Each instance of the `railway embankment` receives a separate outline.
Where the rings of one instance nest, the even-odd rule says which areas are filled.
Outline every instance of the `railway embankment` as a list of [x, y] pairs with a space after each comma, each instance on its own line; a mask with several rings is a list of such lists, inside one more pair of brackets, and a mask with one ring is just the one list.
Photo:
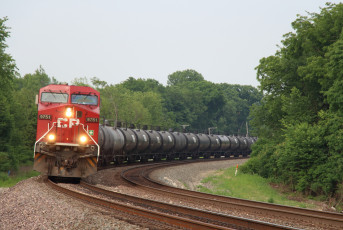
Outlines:
[[197, 163], [191, 163], [186, 166], [182, 165], [174, 166], [160, 169], [153, 171], [150, 175], [151, 178], [159, 181], [167, 185], [168, 185], [184, 189], [197, 190], [198, 186], [202, 184], [201, 181], [208, 176], [213, 175], [216, 171], [230, 167], [236, 166], [237, 164], [241, 165], [249, 159], [237, 159], [233, 161], [220, 161]]
[[153, 171], [150, 175], [151, 178], [167, 185], [179, 188], [186, 189], [219, 195], [230, 196], [238, 198], [278, 204], [303, 208], [308, 208], [323, 211], [334, 211], [327, 203], [310, 199], [308, 199], [300, 194], [290, 192], [282, 189], [278, 186], [273, 186], [265, 179], [257, 175], [243, 174], [238, 170], [237, 176], [235, 176], [235, 169], [237, 164], [240, 165], [245, 163], [248, 159], [239, 159], [234, 161], [212, 162], [208, 162], [192, 164], [188, 164], [187, 166], [179, 165], [160, 169]]

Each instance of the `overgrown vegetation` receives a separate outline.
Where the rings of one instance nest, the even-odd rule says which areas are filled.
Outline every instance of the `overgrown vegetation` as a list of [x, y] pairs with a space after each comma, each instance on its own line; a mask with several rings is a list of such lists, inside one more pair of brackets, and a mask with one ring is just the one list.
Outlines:
[[35, 139], [36, 132], [37, 110], [34, 101], [39, 88], [54, 81], [46, 75], [42, 67], [33, 74], [28, 74], [21, 78], [16, 71], [17, 70], [15, 62], [11, 56], [5, 52], [6, 46], [5, 41], [9, 36], [8, 28], [5, 26], [6, 18], [0, 20], [0, 107], [0, 172], [15, 171], [19, 165], [32, 162], [33, 150], [33, 146]]
[[251, 113], [252, 123], [259, 140], [253, 148], [252, 159], [243, 167], [244, 172], [257, 173], [266, 178], [270, 178], [277, 182], [288, 184], [294, 190], [313, 196], [324, 196], [328, 199], [336, 198], [336, 206], [340, 206], [342, 201], [343, 161], [343, 131], [342, 127], [343, 121], [343, 61], [343, 4], [328, 4], [320, 13], [311, 13], [306, 16], [299, 16], [292, 24], [294, 31], [284, 35], [280, 49], [274, 55], [261, 59], [257, 71], [260, 88], [264, 94], [261, 104], [254, 105]]
[[203, 192], [219, 195], [228, 196], [244, 199], [277, 204], [300, 207], [303, 208], [314, 208], [315, 206], [311, 204], [297, 201], [293, 198], [297, 195], [291, 193], [287, 194], [283, 194], [276, 190], [272, 188], [269, 184], [268, 180], [257, 175], [245, 174], [240, 172], [235, 176], [236, 167], [231, 167], [224, 170], [220, 170], [215, 174], [202, 180], [203, 185], [198, 186], [198, 189]]
[[188, 125], [187, 130], [192, 131], [207, 132], [208, 127], [217, 127], [216, 132], [230, 134], [246, 134], [246, 124], [250, 106], [255, 103], [261, 100], [262, 94], [255, 88], [251, 86], [232, 85], [224, 83], [220, 84], [216, 84], [205, 80], [201, 74], [193, 70], [185, 70], [183, 71], [176, 71], [168, 76], [168, 85], [164, 86], [154, 79], [136, 79], [131, 77], [120, 84], [114, 85], [110, 85], [106, 82], [94, 77], [90, 81], [86, 78], [78, 78], [74, 79], [73, 84], [78, 85], [85, 85], [92, 86], [99, 90], [102, 98], [101, 109], [101, 116], [111, 119], [134, 124], [160, 126], [166, 129], [172, 128], [177, 130], [181, 130], [181, 125]]
[[18, 182], [26, 179], [31, 177], [38, 176], [39, 174], [38, 172], [34, 171], [30, 171], [28, 172], [21, 172], [16, 174], [12, 176], [10, 176], [6, 173], [2, 172], [0, 172], [0, 187], [9, 187], [13, 186], [18, 183]]

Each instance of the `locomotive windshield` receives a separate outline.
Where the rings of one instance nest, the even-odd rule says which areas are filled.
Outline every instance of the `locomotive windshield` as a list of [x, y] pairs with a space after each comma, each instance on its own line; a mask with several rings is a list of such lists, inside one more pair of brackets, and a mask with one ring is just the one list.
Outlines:
[[45, 92], [44, 92], [41, 95], [41, 102], [61, 103], [67, 103], [68, 101], [68, 94], [64, 93]]
[[98, 103], [98, 97], [96, 95], [82, 94], [72, 94], [71, 97], [71, 103], [75, 104], [92, 105], [97, 105]]

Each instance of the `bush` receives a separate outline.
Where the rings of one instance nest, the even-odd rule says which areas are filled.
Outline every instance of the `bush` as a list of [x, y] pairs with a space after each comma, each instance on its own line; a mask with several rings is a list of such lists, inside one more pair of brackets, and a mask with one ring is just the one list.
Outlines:
[[11, 164], [10, 159], [8, 153], [2, 152], [0, 152], [0, 172], [7, 172], [10, 168], [11, 170]]
[[252, 174], [256, 173], [265, 178], [270, 177], [274, 175], [276, 171], [276, 159], [273, 155], [276, 149], [275, 144], [269, 142], [265, 139], [260, 139], [252, 146], [253, 150], [253, 153], [251, 159], [245, 164], [241, 166], [241, 169], [243, 173], [248, 173]]
[[274, 203], [274, 199], [272, 197], [268, 199], [268, 203]]
[[320, 112], [321, 121], [320, 119], [317, 124], [312, 125], [305, 122], [297, 124], [288, 125], [284, 133], [284, 141], [277, 146], [273, 141], [261, 138], [253, 147], [254, 152], [251, 158], [241, 169], [246, 173], [257, 173], [263, 177], [267, 177], [274, 181], [281, 182], [289, 185], [294, 190], [300, 191], [307, 195], [331, 197], [334, 196], [339, 186], [343, 179], [343, 132], [342, 130], [343, 118], [328, 112]]
[[8, 180], [9, 177], [7, 173], [1, 172], [0, 173], [0, 181], [4, 181]]

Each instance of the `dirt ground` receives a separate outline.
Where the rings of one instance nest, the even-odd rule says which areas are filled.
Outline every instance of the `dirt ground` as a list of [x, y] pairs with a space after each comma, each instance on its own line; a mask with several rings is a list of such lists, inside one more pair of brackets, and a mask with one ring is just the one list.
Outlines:
[[150, 176], [151, 178], [159, 181], [167, 185], [168, 185], [185, 189], [197, 190], [198, 185], [201, 185], [201, 180], [209, 176], [214, 174], [218, 170], [242, 164], [249, 159], [235, 159], [233, 160], [228, 160], [208, 162], [198, 163], [191, 163], [186, 165], [182, 165], [170, 167], [158, 170], [152, 172]]
[[[160, 182], [167, 185], [184, 189], [194, 190], [197, 191], [199, 185], [201, 185], [210, 188], [211, 184], [204, 184], [200, 182], [208, 176], [215, 175], [218, 170], [242, 164], [249, 159], [236, 159], [234, 160], [230, 160], [210, 162], [198, 163], [191, 163], [185, 166], [186, 165], [175, 166], [157, 170], [152, 172], [150, 175], [151, 178]], [[336, 209], [326, 202], [323, 202], [312, 200], [307, 199], [300, 194], [294, 194], [287, 199], [299, 201], [313, 205], [316, 207], [315, 209], [323, 211], [336, 211]], [[283, 189], [276, 185], [270, 185], [272, 186], [281, 193], [285, 193], [284, 189]]]

